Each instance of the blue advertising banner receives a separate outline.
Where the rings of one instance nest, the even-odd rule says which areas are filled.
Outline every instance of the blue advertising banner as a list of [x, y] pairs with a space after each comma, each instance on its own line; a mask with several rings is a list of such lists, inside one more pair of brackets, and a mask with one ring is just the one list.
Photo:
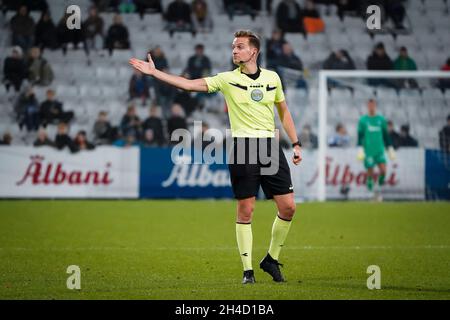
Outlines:
[[426, 198], [429, 200], [450, 200], [450, 154], [437, 150], [426, 150], [426, 166], [425, 170], [426, 184]]
[[228, 168], [226, 164], [177, 164], [172, 161], [171, 156], [172, 148], [141, 148], [140, 159], [140, 198], [233, 198]]

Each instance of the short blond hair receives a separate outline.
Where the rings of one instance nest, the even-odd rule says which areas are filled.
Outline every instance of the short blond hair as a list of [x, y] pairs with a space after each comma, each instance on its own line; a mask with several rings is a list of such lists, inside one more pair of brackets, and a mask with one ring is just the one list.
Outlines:
[[236, 38], [243, 37], [248, 38], [249, 42], [249, 44], [256, 48], [258, 51], [259, 53], [260, 49], [260, 44], [261, 42], [259, 36], [255, 33], [250, 30], [239, 30], [234, 33], [234, 37]]

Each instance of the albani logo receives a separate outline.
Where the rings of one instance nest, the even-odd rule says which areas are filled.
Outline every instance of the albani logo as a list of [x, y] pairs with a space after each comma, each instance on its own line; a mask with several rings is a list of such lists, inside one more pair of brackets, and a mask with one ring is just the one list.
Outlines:
[[39, 184], [50, 185], [52, 184], [57, 185], [65, 184], [72, 185], [110, 185], [113, 181], [109, 175], [109, 169], [112, 167], [110, 162], [106, 163], [106, 167], [104, 171], [86, 170], [76, 170], [68, 171], [63, 168], [63, 164], [61, 163], [44, 162], [45, 158], [39, 155], [30, 156], [31, 161], [26, 170], [21, 180], [16, 182], [17, 185], [21, 185], [28, 181], [30, 181], [32, 185], [41, 185]]
[[[362, 186], [366, 184], [367, 174], [366, 172], [362, 170], [359, 172], [354, 172], [350, 166], [351, 165], [333, 162], [333, 160], [331, 157], [327, 157], [326, 162], [326, 184], [333, 186], [355, 184], [359, 186]], [[391, 172], [386, 176], [386, 185], [393, 186], [398, 185], [399, 182], [396, 174], [397, 164], [393, 164]], [[307, 186], [311, 186], [317, 181], [318, 175], [318, 171], [317, 169], [312, 178], [307, 182]], [[376, 178], [378, 177], [376, 173]]]
[[178, 164], [173, 167], [169, 177], [164, 181], [162, 182], [161, 186], [165, 188], [172, 186], [174, 184], [179, 187], [206, 187], [210, 185], [214, 187], [227, 187], [231, 185], [228, 170], [211, 170], [209, 165], [205, 164], [200, 165], [200, 164], [189, 165], [185, 164]]

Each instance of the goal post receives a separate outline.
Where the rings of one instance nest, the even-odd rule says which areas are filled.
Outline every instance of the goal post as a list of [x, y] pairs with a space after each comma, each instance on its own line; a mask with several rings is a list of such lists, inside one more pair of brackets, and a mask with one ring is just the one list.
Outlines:
[[436, 71], [378, 71], [356, 70], [319, 70], [318, 85], [318, 146], [317, 163], [318, 167], [317, 184], [317, 200], [322, 202], [327, 200], [326, 179], [326, 160], [328, 149], [327, 143], [328, 113], [329, 100], [328, 93], [328, 80], [335, 79], [345, 81], [349, 79], [360, 79], [360, 80], [377, 78], [388, 79], [421, 79], [426, 78], [433, 79], [450, 79], [450, 72]]

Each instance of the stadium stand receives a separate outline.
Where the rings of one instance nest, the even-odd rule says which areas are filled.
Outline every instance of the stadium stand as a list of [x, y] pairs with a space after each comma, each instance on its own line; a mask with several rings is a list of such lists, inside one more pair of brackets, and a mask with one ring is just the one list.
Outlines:
[[[43, 57], [50, 62], [54, 75], [53, 82], [49, 86], [35, 88], [35, 95], [40, 104], [45, 98], [45, 91], [50, 88], [55, 89], [59, 100], [64, 103], [64, 110], [73, 110], [76, 116], [70, 123], [72, 134], [84, 129], [90, 142], [95, 140], [93, 128], [99, 112], [105, 109], [113, 126], [118, 126], [130, 102], [128, 86], [133, 72], [127, 63], [130, 56], [145, 59], [147, 52], [159, 45], [166, 56], [170, 73], [182, 74], [196, 44], [203, 44], [212, 64], [212, 74], [231, 69], [230, 46], [233, 31], [245, 28], [252, 29], [263, 36], [261, 64], [266, 65], [265, 41], [269, 39], [276, 26], [276, 10], [281, 1], [273, 0], [270, 14], [262, 7], [254, 20], [251, 16], [237, 13], [231, 22], [222, 1], [206, 1], [213, 27], [211, 32], [193, 35], [189, 32], [176, 32], [171, 36], [166, 29], [166, 21], [161, 13], [147, 12], [141, 17], [138, 12], [121, 14], [129, 32], [130, 48], [109, 53], [107, 49], [88, 50], [69, 48], [65, 55], [61, 49], [43, 51]], [[364, 20], [357, 14], [345, 14], [344, 19], [339, 18], [337, 6], [331, 1], [316, 1], [316, 6], [325, 24], [325, 31], [317, 34], [287, 33], [285, 37], [303, 63], [303, 71], [291, 74], [284, 80], [287, 102], [298, 126], [299, 134], [305, 124], [312, 125], [312, 132], [317, 132], [317, 74], [332, 51], [345, 49], [354, 62], [356, 69], [366, 69], [366, 62], [375, 45], [382, 42], [391, 60], [396, 60], [400, 48], [404, 46], [417, 65], [418, 70], [441, 70], [450, 55], [450, 41], [447, 33], [450, 29], [449, 0], [410, 0], [402, 2], [405, 9], [404, 29], [396, 30], [388, 20], [384, 33], [372, 34], [367, 33]], [[356, 139], [355, 123], [364, 110], [364, 104], [370, 94], [379, 99], [381, 111], [397, 125], [409, 123], [411, 133], [424, 148], [439, 148], [439, 128], [431, 124], [446, 118], [450, 111], [450, 89], [440, 88], [435, 80], [420, 80], [418, 89], [377, 87], [370, 91], [350, 90], [343, 84], [330, 91], [330, 113], [329, 132], [333, 132], [338, 123], [344, 123], [354, 143]], [[8, 91], [0, 85], [0, 135], [8, 132], [13, 136], [12, 145], [30, 144], [37, 139], [37, 131], [19, 130], [14, 106], [19, 94], [12, 89]], [[187, 122], [190, 127], [195, 120], [202, 120], [224, 131], [228, 126], [225, 103], [220, 95], [197, 96], [199, 104], [187, 118]], [[13, 44], [9, 23], [16, 12], [6, 7], [0, 17], [1, 28], [10, 32], [0, 32], [0, 60], [3, 65]], [[68, 5], [73, 3], [81, 6], [83, 22], [88, 15], [88, 11], [95, 1], [83, 0], [73, 1], [47, 0], [53, 23], [58, 23]], [[116, 9], [107, 5], [99, 14], [104, 21], [103, 34], [112, 25]], [[144, 106], [136, 99], [136, 108], [143, 121], [147, 117], [151, 102]], [[31, 11], [30, 15], [36, 24], [41, 16], [40, 11]], [[50, 124], [47, 129], [50, 138], [54, 139], [55, 125]], [[167, 127], [167, 116], [170, 110], [163, 110], [163, 125]], [[171, 1], [164, 0], [160, 2], [165, 13]], [[154, 81], [149, 96], [155, 100]], [[306, 85], [300, 85], [296, 77], [304, 80]], [[302, 7], [306, 1], [296, 1]], [[28, 84], [22, 84], [22, 92]]]

